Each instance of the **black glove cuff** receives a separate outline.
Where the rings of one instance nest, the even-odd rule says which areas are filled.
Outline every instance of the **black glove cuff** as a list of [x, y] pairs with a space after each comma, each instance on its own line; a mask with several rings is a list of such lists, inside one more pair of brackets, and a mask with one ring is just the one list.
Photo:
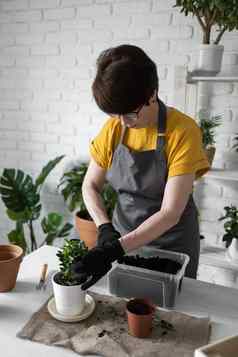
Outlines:
[[115, 231], [113, 230], [115, 230], [111, 222], [107, 222], [109, 223], [105, 223], [98, 226], [98, 230], [100, 233], [105, 230]]

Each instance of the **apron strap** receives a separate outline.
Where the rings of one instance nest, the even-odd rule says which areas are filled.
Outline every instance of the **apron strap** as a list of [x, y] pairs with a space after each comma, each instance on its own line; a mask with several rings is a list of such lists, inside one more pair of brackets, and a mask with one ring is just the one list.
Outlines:
[[122, 144], [125, 134], [127, 127], [123, 124], [121, 124], [122, 127], [121, 132], [119, 144]]
[[167, 112], [166, 105], [158, 98], [159, 109], [158, 116], [158, 125], [157, 150], [162, 151], [165, 146], [165, 138], [166, 124]]

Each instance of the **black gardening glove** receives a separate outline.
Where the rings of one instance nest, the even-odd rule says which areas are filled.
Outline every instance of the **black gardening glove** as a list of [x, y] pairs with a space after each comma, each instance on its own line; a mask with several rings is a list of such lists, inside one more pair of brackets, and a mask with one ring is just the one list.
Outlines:
[[114, 241], [119, 239], [121, 236], [119, 232], [115, 230], [112, 224], [113, 223], [104, 223], [98, 227], [97, 246], [102, 246], [106, 243]]
[[87, 281], [81, 285], [82, 290], [86, 290], [93, 285], [100, 279], [110, 270], [112, 266], [112, 262], [121, 258], [125, 254], [124, 250], [121, 245], [119, 240], [114, 240], [116, 241], [106, 243], [102, 246], [95, 247], [88, 252], [82, 259], [77, 262], [73, 263], [71, 267], [72, 272], [76, 279], [78, 276], [82, 276], [86, 273], [87, 277]]

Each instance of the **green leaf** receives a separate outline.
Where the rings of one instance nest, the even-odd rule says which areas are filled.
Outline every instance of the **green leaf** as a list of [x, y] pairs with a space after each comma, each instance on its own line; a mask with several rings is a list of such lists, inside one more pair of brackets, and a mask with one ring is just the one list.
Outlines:
[[42, 185], [49, 174], [55, 167], [64, 157], [64, 155], [57, 157], [53, 160], [49, 161], [46, 166], [44, 166], [40, 174], [36, 179], [35, 183], [37, 188]]
[[12, 230], [8, 235], [8, 239], [11, 244], [14, 244], [20, 246], [23, 250], [25, 253], [27, 249], [27, 246], [23, 230], [21, 231], [16, 230]]
[[6, 211], [9, 218], [14, 221], [21, 221], [26, 222], [30, 219], [31, 215], [30, 215], [28, 210], [27, 209], [23, 210], [25, 211], [17, 212], [7, 209], [7, 211]]
[[63, 216], [58, 213], [52, 212], [47, 215], [49, 216], [44, 217], [41, 222], [42, 229], [46, 236], [42, 244], [46, 243], [50, 245], [53, 243], [54, 239], [69, 236], [70, 232], [73, 227], [73, 225], [69, 223], [64, 224], [63, 221]]
[[70, 223], [66, 223], [60, 231], [59, 230], [58, 237], [64, 237], [68, 236], [70, 232], [73, 227], [74, 226]]
[[1, 197], [6, 207], [10, 210], [17, 212], [23, 212], [27, 209], [30, 211], [39, 203], [40, 197], [38, 193], [36, 192], [36, 188], [30, 175], [24, 174], [22, 170], [8, 169], [4, 169], [3, 173], [0, 179], [0, 191]]
[[62, 225], [63, 220], [63, 216], [62, 215], [58, 213], [53, 212], [48, 214], [48, 221], [51, 227], [56, 227], [56, 228]]

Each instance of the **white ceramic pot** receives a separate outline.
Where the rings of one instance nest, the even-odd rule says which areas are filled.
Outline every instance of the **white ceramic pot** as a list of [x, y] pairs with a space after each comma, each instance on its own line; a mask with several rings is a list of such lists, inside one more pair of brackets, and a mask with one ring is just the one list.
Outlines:
[[79, 314], [83, 311], [85, 304], [85, 300], [86, 292], [81, 289], [81, 285], [76, 285], [68, 286], [62, 285], [56, 282], [55, 278], [59, 272], [56, 272], [52, 277], [53, 290], [55, 299], [55, 301], [57, 312], [63, 315], [70, 316], [74, 316]]
[[210, 76], [217, 74], [221, 69], [222, 59], [224, 50], [224, 46], [220, 45], [208, 44], [201, 44], [199, 47], [198, 64], [196, 70], [202, 74], [207, 75], [212, 75]]
[[238, 263], [238, 239], [234, 238], [233, 238], [231, 243], [228, 249], [228, 256], [229, 260], [234, 261], [232, 262]]

